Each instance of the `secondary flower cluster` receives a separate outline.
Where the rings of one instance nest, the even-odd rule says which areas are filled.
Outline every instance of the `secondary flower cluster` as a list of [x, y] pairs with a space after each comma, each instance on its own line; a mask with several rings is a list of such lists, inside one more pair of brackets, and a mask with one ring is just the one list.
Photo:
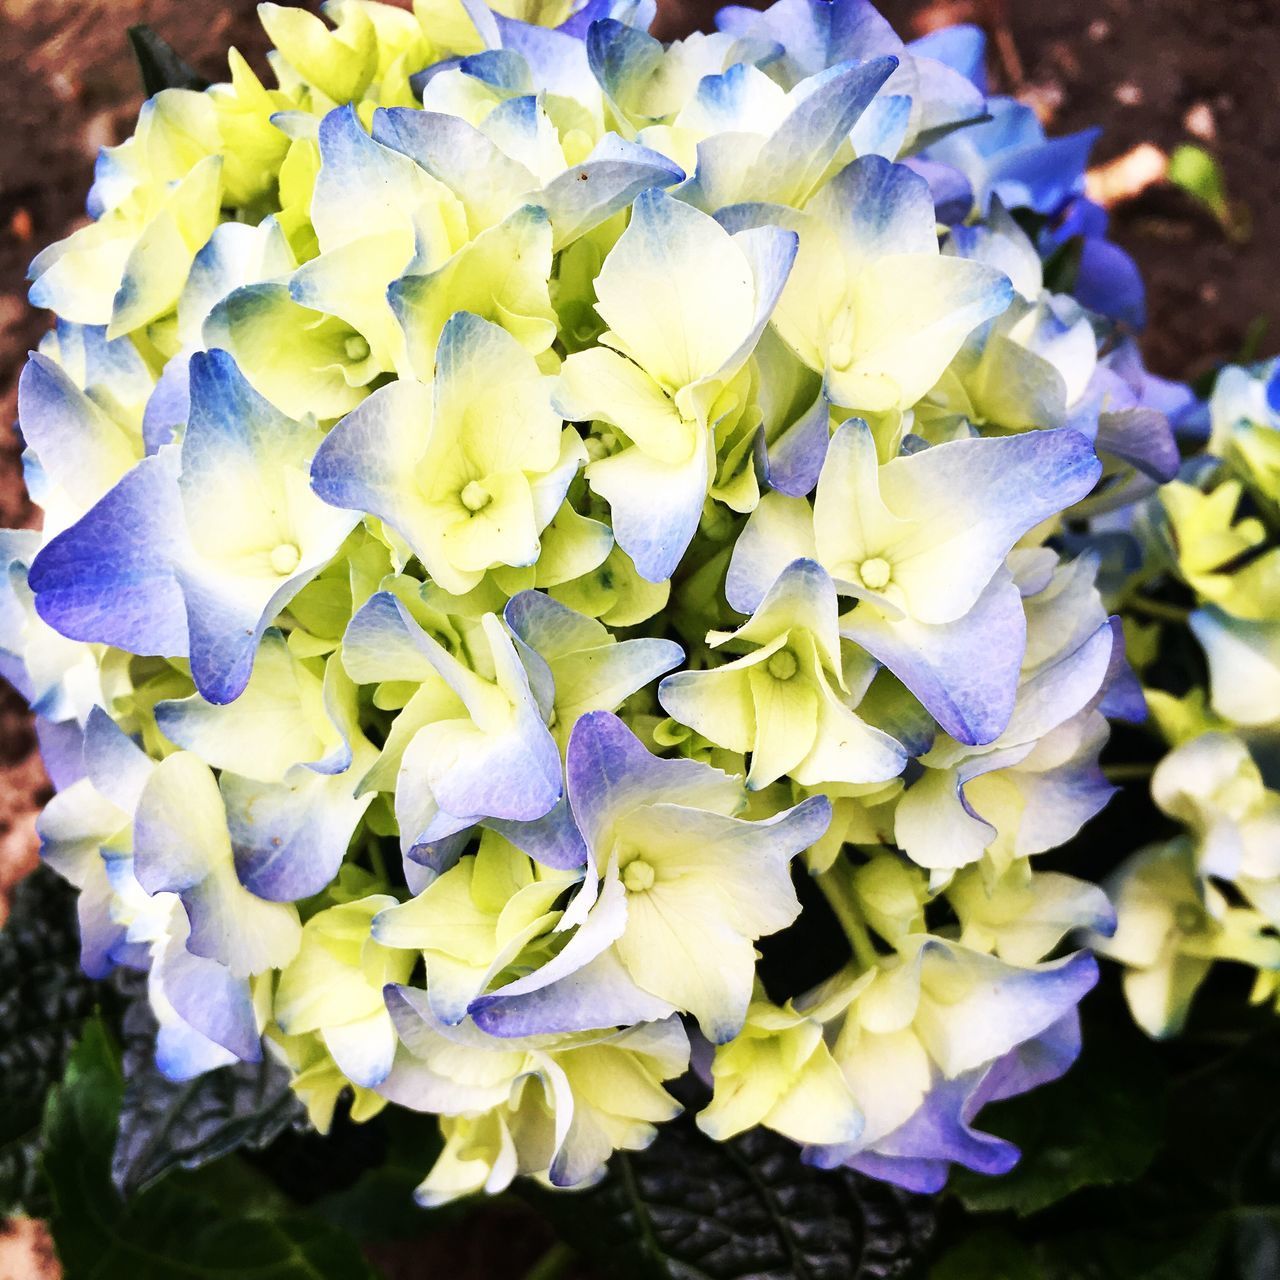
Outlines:
[[[44, 530], [3, 532], [2, 670], [30, 697], [57, 792], [40, 821], [46, 859], [78, 887], [86, 970], [145, 969], [163, 1070], [174, 1079], [275, 1053], [322, 1130], [344, 1091], [357, 1121], [392, 1103], [440, 1115], [446, 1146], [419, 1193], [430, 1204], [533, 1173], [567, 1187], [597, 1178], [612, 1150], [642, 1147], [679, 1108], [664, 1086], [693, 1062], [715, 1090], [698, 1123], [716, 1138], [762, 1123], [803, 1144], [806, 1158], [928, 1189], [954, 1163], [998, 1173], [1017, 1150], [971, 1126], [980, 1105], [1060, 1075], [1079, 1051], [1076, 1007], [1097, 969], [1066, 937], [1114, 923], [1101, 890], [1031, 861], [1070, 838], [1112, 793], [1096, 762], [1110, 718], [1146, 713], [1096, 583], [1098, 556], [1059, 551], [1067, 523], [1119, 510], [1175, 473], [1167, 386], [1148, 376], [1117, 326], [1141, 321], [1141, 283], [1081, 191], [1090, 135], [1048, 141], [1028, 108], [984, 94], [981, 34], [960, 26], [905, 45], [863, 0], [782, 0], [767, 12], [724, 9], [716, 33], [665, 45], [645, 33], [653, 6], [626, 0], [488, 10], [471, 0], [419, 0], [414, 13], [362, 0], [330, 0], [328, 19], [264, 3], [275, 88], [232, 53], [230, 83], [157, 93], [128, 141], [101, 154], [86, 227], [35, 258], [31, 298], [58, 318], [21, 378], [20, 422]], [[808, 939], [824, 911], [847, 935], [847, 962], [812, 990], [765, 989], [756, 944], [784, 930]], [[812, 876], [825, 896], [802, 914], [796, 884]]]
[[[1140, 550], [1140, 569], [1119, 575], [1117, 595], [1131, 631], [1134, 657], [1153, 687], [1146, 693], [1155, 720], [1170, 748], [1151, 777], [1151, 794], [1159, 808], [1183, 830], [1173, 838], [1146, 846], [1117, 869], [1109, 885], [1120, 923], [1112, 939], [1097, 939], [1096, 948], [1125, 965], [1124, 988], [1136, 1020], [1154, 1036], [1171, 1034], [1182, 1028], [1195, 992], [1217, 960], [1235, 961], [1258, 970], [1253, 999], [1274, 1001], [1280, 993], [1280, 799], [1276, 747], [1280, 726], [1280, 361], [1250, 369], [1229, 366], [1218, 375], [1208, 406], [1206, 446], [1138, 512], [1131, 534]], [[1171, 679], [1156, 657], [1177, 640], [1199, 661], [1192, 679]]]

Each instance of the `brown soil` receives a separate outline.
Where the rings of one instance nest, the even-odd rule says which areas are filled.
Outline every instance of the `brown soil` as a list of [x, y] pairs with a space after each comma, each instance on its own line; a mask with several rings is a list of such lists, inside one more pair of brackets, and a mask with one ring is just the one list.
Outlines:
[[0, 1223], [0, 1280], [57, 1280], [61, 1273], [48, 1232], [43, 1223], [30, 1219], [11, 1219]]
[[1051, 128], [1065, 132], [1100, 124], [1104, 130], [1093, 159], [1102, 162], [1149, 141], [1169, 152], [1184, 142], [1203, 146], [1219, 158], [1229, 195], [1251, 226], [1247, 240], [1235, 242], [1194, 201], [1179, 192], [1159, 189], [1112, 212], [1116, 239], [1136, 257], [1148, 285], [1149, 321], [1142, 343], [1150, 367], [1166, 376], [1188, 378], [1239, 356], [1250, 326], [1269, 318], [1258, 356], [1280, 352], [1280, 117], [1274, 95], [1274, 68], [1280, 64], [1280, 7], [1271, 0], [1081, 0], [1069, 3], [1011, 3], [1013, 36], [1026, 68], [1026, 87], [1050, 102], [1061, 96]]

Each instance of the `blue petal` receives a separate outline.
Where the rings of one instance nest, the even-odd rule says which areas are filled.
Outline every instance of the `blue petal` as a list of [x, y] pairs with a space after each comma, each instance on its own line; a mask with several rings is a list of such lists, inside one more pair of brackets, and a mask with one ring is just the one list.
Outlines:
[[820, 388], [812, 404], [769, 445], [767, 455], [767, 475], [771, 487], [784, 495], [802, 497], [811, 492], [816, 486], [827, 451], [830, 435], [830, 404]]
[[[179, 947], [170, 947], [155, 962], [162, 969], [164, 994], [182, 1020], [195, 1032], [246, 1062], [260, 1062], [262, 1053], [248, 982], [234, 978], [224, 966], [213, 960], [195, 955]], [[179, 1052], [172, 1041], [168, 1047], [170, 1072], [191, 1066], [190, 1052], [195, 1047], [188, 1044]]]
[[598, 711], [581, 716], [573, 728], [567, 754], [568, 793], [576, 821], [589, 846], [597, 849], [600, 837], [614, 819], [640, 803], [658, 800], [728, 813], [736, 808], [742, 796], [740, 781], [720, 771], [691, 760], [664, 760], [650, 754], [626, 725], [613, 713]]
[[841, 631], [888, 667], [957, 741], [971, 745], [991, 743], [1005, 729], [1013, 710], [1025, 644], [1026, 626], [1020, 595], [1007, 574], [1000, 571], [970, 611], [955, 622], [936, 625], [921, 624], [910, 619], [893, 620], [873, 609], [860, 605], [842, 619]]
[[103, 708], [95, 705], [87, 716], [83, 746], [83, 760], [86, 774], [96, 790], [128, 815], [133, 813], [155, 764], [136, 743], [123, 731]]
[[178, 574], [186, 606], [189, 635], [189, 651], [192, 677], [202, 697], [211, 703], [222, 705], [231, 702], [241, 694], [247, 684], [262, 635], [275, 611], [270, 605], [264, 610], [247, 606], [232, 593], [219, 593], [216, 585], [179, 569]]
[[931, 32], [909, 44], [908, 48], [913, 54], [938, 61], [964, 76], [982, 93], [987, 93], [987, 79], [985, 67], [986, 34], [979, 26], [961, 23]]
[[[260, 509], [275, 500], [264, 488], [264, 478], [279, 475], [289, 467], [305, 471], [320, 435], [316, 427], [285, 416], [250, 386], [227, 351], [194, 353], [190, 362], [190, 419], [181, 444], [181, 472], [178, 479], [184, 518], [210, 530], [240, 503]], [[316, 512], [294, 513], [295, 523], [309, 530], [297, 570], [274, 585], [231, 571], [219, 571], [208, 559], [190, 554], [174, 568], [185, 602], [192, 674], [198, 690], [208, 701], [221, 704], [234, 700], [245, 688], [263, 632], [278, 612], [319, 570], [360, 517], [353, 511], [321, 522], [316, 515], [329, 512], [316, 501]]]
[[583, 163], [570, 169], [547, 184], [539, 200], [550, 216], [555, 234], [555, 246], [560, 249], [630, 204], [645, 189], [667, 187], [684, 179], [684, 172], [671, 161], [657, 153], [608, 132], [596, 145]]
[[591, 74], [583, 38], [591, 24], [611, 8], [607, 0], [587, 4], [557, 30], [514, 20], [495, 12], [494, 17], [503, 48], [519, 53], [528, 65], [533, 79], [546, 93], [582, 100], [585, 88], [591, 85]]
[[86, 506], [101, 497], [134, 464], [140, 451], [135, 440], [129, 438], [70, 378], [61, 367], [42, 354], [33, 351], [19, 379], [18, 414], [23, 437], [36, 454], [45, 473], [77, 501]]
[[499, 819], [488, 819], [482, 825], [492, 828], [539, 863], [556, 869], [571, 870], [586, 864], [588, 852], [582, 836], [573, 818], [567, 797], [563, 795], [545, 816], [530, 822], [518, 822]]
[[833, 222], [853, 261], [866, 261], [893, 254], [935, 253], [937, 240], [933, 199], [926, 180], [906, 166], [894, 163], [878, 155], [866, 155], [846, 166], [823, 190], [818, 199], [835, 214]]
[[[586, 50], [590, 69], [605, 94], [617, 107], [630, 89], [653, 75], [664, 59], [665, 52], [661, 43], [642, 31], [612, 19], [605, 19], [591, 24], [586, 34]], [[619, 114], [625, 116], [619, 107]]]
[[899, 63], [897, 58], [891, 55], [837, 64], [813, 76], [805, 85], [805, 94], [762, 148], [752, 168], [766, 176], [769, 188], [782, 202], [799, 204], [812, 194], [826, 173], [853, 126]]
[[651, 583], [662, 583], [671, 577], [693, 538], [702, 513], [708, 482], [707, 449], [704, 441], [698, 441], [689, 461], [679, 464], [662, 463], [633, 447], [590, 464], [586, 473], [591, 489], [609, 502], [615, 541], [631, 558], [639, 575]]
[[442, 113], [404, 108], [379, 109], [374, 115], [373, 128], [375, 140], [413, 159], [427, 172], [453, 189], [467, 209], [473, 235], [504, 218], [538, 184], [535, 176], [505, 153], [489, 136], [462, 118]]
[[611, 642], [611, 634], [600, 623], [569, 608], [539, 590], [527, 590], [514, 595], [504, 609], [504, 619], [517, 637], [540, 654], [548, 658], [596, 647]]
[[991, 1067], [982, 1087], [982, 1095], [985, 1102], [997, 1101], [1024, 1093], [1060, 1078], [1073, 1064], [1081, 1053], [1082, 1041], [1079, 1011], [1073, 1008], [1038, 1036], [1017, 1046]]
[[84, 732], [81, 726], [74, 718], [55, 722], [38, 713], [35, 718], [35, 728], [42, 762], [56, 791], [65, 789], [84, 776], [83, 749]]
[[471, 1008], [475, 1024], [496, 1037], [513, 1038], [633, 1025], [666, 1017], [674, 1011], [671, 1004], [638, 988], [612, 950], [608, 950], [556, 982], [526, 993], [505, 997], [502, 990], [474, 1001]]
[[33, 562], [29, 577], [39, 615], [54, 629], [74, 639], [111, 645], [132, 653], [171, 657], [187, 656], [188, 645], [185, 605], [172, 568], [183, 520], [177, 483], [180, 459], [177, 448], [172, 446], [140, 462], [78, 522], [51, 540]]
[[952, 225], [963, 222], [972, 208], [974, 200], [973, 190], [969, 180], [958, 168], [927, 156], [910, 156], [901, 162], [928, 182], [935, 209], [935, 216], [939, 222]]
[[744, 614], [754, 613], [777, 578], [788, 565], [799, 559], [816, 559], [812, 509], [806, 501], [780, 493], [771, 493], [764, 496], [735, 543], [726, 579], [726, 598], [733, 609]]
[[1119, 618], [1113, 616], [1109, 621], [1114, 636], [1111, 663], [1103, 684], [1103, 694], [1098, 709], [1107, 718], [1133, 724], [1144, 724], [1148, 718], [1149, 712], [1143, 688], [1127, 659], [1121, 622]]
[[220, 782], [238, 878], [256, 896], [273, 901], [296, 901], [321, 892], [335, 877], [362, 816], [373, 799], [372, 793], [356, 798], [351, 793], [355, 781], [342, 775], [330, 776], [299, 768], [283, 783], [263, 783], [224, 773]]
[[149, 456], [183, 434], [190, 415], [189, 354], [180, 353], [169, 359], [147, 402], [142, 423], [143, 440], [146, 452]]
[[531, 112], [535, 102], [533, 95], [535, 87], [526, 62], [518, 53], [504, 49], [492, 49], [464, 57], [459, 64], [459, 69], [465, 74], [480, 81], [506, 100], [495, 111], [507, 107], [513, 99], [511, 95], [522, 95]]
[[974, 1130], [969, 1123], [974, 1093], [982, 1079], [982, 1070], [964, 1074], [951, 1081], [938, 1077], [918, 1110], [903, 1126], [875, 1144], [875, 1148], [851, 1159], [848, 1165], [872, 1176], [912, 1189], [930, 1192], [941, 1190], [952, 1162], [991, 1176], [1007, 1173], [1018, 1161], [1020, 1151], [1006, 1140]]
[[1100, 237], [1086, 237], [1081, 244], [1080, 260], [1072, 293], [1083, 306], [1140, 331], [1146, 323], [1146, 293], [1140, 270], [1130, 255], [1116, 244]]
[[390, 591], [379, 591], [370, 596], [350, 620], [342, 640], [342, 662], [348, 673], [357, 684], [369, 684], [392, 680], [421, 682], [435, 676], [435, 667], [424, 654], [416, 638], [416, 626], [399, 600]]

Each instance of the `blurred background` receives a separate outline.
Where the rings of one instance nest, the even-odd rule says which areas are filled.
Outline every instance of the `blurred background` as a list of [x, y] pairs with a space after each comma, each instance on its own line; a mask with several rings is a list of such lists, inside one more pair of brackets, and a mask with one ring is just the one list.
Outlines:
[[[1166, 376], [1189, 380], [1227, 360], [1274, 355], [1280, 348], [1280, 110], [1275, 103], [1274, 68], [1280, 65], [1280, 2], [1269, 0], [887, 0], [879, 6], [907, 40], [953, 22], [973, 22], [987, 29], [992, 88], [1026, 100], [1054, 134], [1100, 125], [1104, 132], [1094, 151], [1089, 193], [1111, 210], [1114, 237], [1137, 259], [1147, 283], [1149, 322], [1141, 341], [1149, 367]], [[17, 374], [48, 319], [27, 306], [24, 276], [31, 256], [84, 221], [83, 204], [96, 152], [130, 133], [142, 96], [125, 36], [128, 24], [148, 23], [209, 79], [223, 78], [227, 45], [233, 44], [261, 70], [265, 41], [249, 0], [0, 0], [0, 42], [5, 64], [0, 90], [0, 421], [15, 421]], [[6, 910], [5, 891], [35, 859], [34, 820], [48, 789], [21, 701], [0, 681], [0, 920]], [[36, 514], [23, 496], [17, 435], [0, 428], [0, 527], [32, 524]], [[657, 34], [670, 39], [711, 24], [716, 5], [708, 0], [660, 0]], [[0, 1278], [41, 1275], [23, 1244], [0, 1230]], [[1189, 155], [1195, 181], [1170, 181], [1186, 170]], [[498, 1275], [482, 1266], [465, 1274]], [[505, 1250], [501, 1229], [492, 1242]]]

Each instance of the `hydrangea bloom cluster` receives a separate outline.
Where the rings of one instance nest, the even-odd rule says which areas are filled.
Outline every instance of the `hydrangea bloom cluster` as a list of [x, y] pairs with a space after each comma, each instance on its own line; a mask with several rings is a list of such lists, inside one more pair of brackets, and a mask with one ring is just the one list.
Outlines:
[[[1151, 679], [1148, 702], [1169, 749], [1150, 779], [1154, 803], [1181, 829], [1175, 837], [1138, 850], [1114, 874], [1109, 886], [1120, 920], [1113, 938], [1096, 940], [1097, 948], [1124, 965], [1124, 988], [1135, 1019], [1152, 1035], [1165, 1036], [1181, 1029], [1196, 991], [1217, 960], [1234, 961], [1257, 970], [1253, 999], [1275, 1002], [1280, 989], [1280, 781], [1276, 749], [1280, 724], [1280, 419], [1280, 361], [1253, 368], [1227, 367], [1218, 375], [1206, 413], [1206, 444], [1137, 514], [1131, 532], [1141, 549], [1141, 571], [1125, 576], [1118, 596], [1125, 603], [1135, 659]], [[1204, 680], [1172, 691], [1162, 686], [1156, 662], [1163, 631], [1183, 638], [1202, 658]], [[1167, 587], [1192, 603], [1190, 610], [1145, 595]]]
[[[954, 1163], [999, 1173], [1018, 1152], [973, 1126], [980, 1106], [1056, 1077], [1079, 1051], [1077, 1008], [1097, 969], [1067, 938], [1114, 923], [1101, 889], [1033, 862], [1072, 836], [1112, 793], [1096, 762], [1111, 718], [1145, 713], [1097, 585], [1098, 555], [1062, 551], [1068, 524], [1126, 508], [1177, 470], [1165, 386], [1146, 375], [1122, 327], [1141, 319], [1141, 284], [1082, 191], [1090, 134], [1048, 141], [1028, 108], [985, 94], [980, 33], [960, 26], [905, 45], [864, 0], [781, 0], [766, 12], [726, 8], [715, 32], [666, 45], [646, 34], [653, 6], [632, 0], [536, 5], [419, 0], [413, 13], [363, 0], [329, 0], [326, 17], [264, 3], [274, 88], [233, 53], [229, 83], [153, 96], [130, 140], [101, 154], [85, 227], [35, 258], [31, 299], [58, 317], [21, 379], [20, 421], [43, 530], [3, 533], [2, 669], [30, 697], [57, 792], [40, 822], [46, 859], [79, 888], [85, 969], [146, 971], [161, 1070], [176, 1080], [268, 1052], [283, 1060], [320, 1130], [344, 1093], [356, 1121], [392, 1104], [440, 1115], [446, 1145], [418, 1193], [432, 1204], [533, 1173], [563, 1187], [596, 1179], [612, 1150], [641, 1148], [678, 1108], [666, 1086], [693, 1062], [714, 1090], [697, 1123], [717, 1139], [763, 1124], [799, 1143], [807, 1160], [933, 1189]], [[823, 910], [846, 934], [848, 961], [810, 990], [765, 988], [757, 951], [783, 930], [803, 939]], [[796, 886], [811, 877], [825, 894], [802, 914]], [[1067, 262], [1074, 295], [1045, 285]]]

